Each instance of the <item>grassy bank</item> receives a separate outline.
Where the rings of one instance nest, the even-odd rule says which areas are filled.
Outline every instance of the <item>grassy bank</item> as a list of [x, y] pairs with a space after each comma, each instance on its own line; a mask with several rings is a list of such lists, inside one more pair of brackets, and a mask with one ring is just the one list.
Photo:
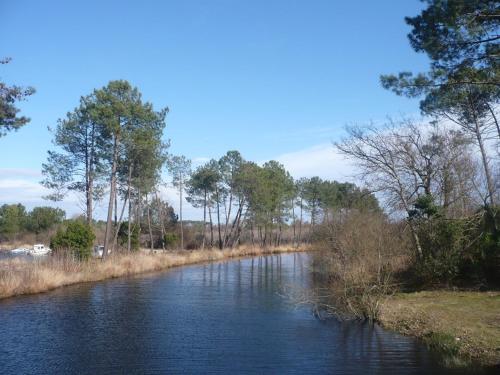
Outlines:
[[379, 316], [379, 322], [385, 327], [409, 335], [420, 337], [432, 348], [444, 353], [449, 365], [462, 365], [473, 362], [488, 366], [495, 365], [500, 365], [500, 292], [469, 292], [447, 291], [428, 291], [413, 293], [399, 293], [389, 298], [382, 303]]
[[93, 259], [87, 262], [81, 262], [53, 257], [47, 259], [30, 261], [18, 258], [0, 261], [0, 298], [4, 298], [24, 294], [30, 294], [48, 291], [63, 286], [84, 282], [96, 281], [123, 276], [161, 270], [173, 267], [204, 262], [215, 261], [238, 257], [265, 255], [310, 250], [305, 247], [296, 248], [291, 246], [283, 247], [265, 248], [245, 246], [234, 249], [218, 250], [205, 250], [151, 253], [146, 251], [130, 254], [116, 254], [103, 261], [99, 259]]

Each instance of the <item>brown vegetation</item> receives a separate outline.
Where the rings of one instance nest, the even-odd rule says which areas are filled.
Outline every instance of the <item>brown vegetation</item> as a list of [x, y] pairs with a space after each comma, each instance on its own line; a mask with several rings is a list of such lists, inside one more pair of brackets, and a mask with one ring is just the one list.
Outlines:
[[[382, 213], [352, 212], [347, 215], [340, 214], [331, 224], [323, 227], [319, 236], [324, 239], [320, 244], [320, 250], [314, 256], [314, 268], [321, 281], [322, 287], [327, 291], [323, 303], [337, 314], [344, 313], [360, 318], [377, 319], [381, 301], [394, 289], [394, 274], [405, 269], [411, 258], [411, 252], [406, 250], [409, 239], [405, 234], [401, 232], [400, 225], [389, 222]], [[363, 235], [359, 235], [362, 227]]]
[[404, 224], [390, 222], [382, 214], [351, 212], [343, 215], [339, 213], [334, 222], [328, 226], [324, 226], [319, 234], [323, 239], [319, 251], [314, 253], [314, 268], [318, 282], [317, 294], [312, 300], [309, 296], [307, 301], [317, 303], [319, 307], [337, 315], [377, 321], [386, 328], [423, 339], [432, 349], [441, 353], [446, 366], [465, 366], [475, 363], [488, 366], [500, 365], [500, 293], [496, 291], [484, 292], [442, 289], [442, 285], [435, 285], [438, 290], [403, 293], [401, 291], [415, 286], [414, 266], [416, 262], [409, 233], [402, 230]]
[[237, 257], [253, 256], [310, 250], [305, 247], [298, 248], [290, 246], [284, 247], [263, 248], [257, 247], [243, 246], [238, 248], [221, 250], [208, 250], [165, 252], [161, 251], [153, 253], [144, 250], [137, 253], [111, 255], [103, 261], [99, 259], [93, 259], [87, 262], [81, 262], [73, 259], [54, 256], [44, 259], [30, 261], [17, 258], [13, 259], [0, 261], [0, 299], [17, 295], [38, 293], [64, 286], [83, 282], [96, 281], [147, 272], [156, 271], [178, 266], [211, 261], [217, 261]]

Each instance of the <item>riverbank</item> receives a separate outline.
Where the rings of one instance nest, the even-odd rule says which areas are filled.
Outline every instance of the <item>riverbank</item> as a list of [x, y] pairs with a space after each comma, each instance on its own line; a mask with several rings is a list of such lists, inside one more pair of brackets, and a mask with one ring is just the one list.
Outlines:
[[266, 248], [243, 246], [235, 249], [215, 250], [176, 251], [150, 253], [149, 250], [143, 250], [137, 253], [127, 254], [114, 254], [103, 261], [99, 259], [92, 259], [86, 262], [81, 262], [53, 257], [42, 259], [29, 260], [18, 258], [9, 259], [0, 261], [0, 299], [18, 295], [40, 293], [64, 286], [85, 282], [97, 281], [124, 276], [163, 270], [174, 267], [205, 262], [216, 261], [233, 258], [305, 251], [311, 250], [310, 247], [303, 246], [298, 248], [290, 246]]
[[382, 326], [406, 335], [411, 335], [421, 338], [432, 348], [444, 353], [448, 366], [462, 366], [471, 363], [478, 363], [485, 366], [500, 366], [500, 292], [429, 291], [410, 293], [399, 293], [387, 299], [382, 303], [378, 319]]

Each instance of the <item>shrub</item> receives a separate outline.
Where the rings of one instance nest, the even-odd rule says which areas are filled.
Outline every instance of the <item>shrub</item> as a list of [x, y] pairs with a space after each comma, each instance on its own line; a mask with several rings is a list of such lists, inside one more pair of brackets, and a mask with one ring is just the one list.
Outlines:
[[376, 319], [379, 312], [380, 302], [393, 287], [393, 274], [400, 272], [406, 268], [408, 258], [408, 239], [400, 234], [401, 228], [396, 224], [390, 222], [382, 213], [352, 212], [340, 215], [331, 224], [322, 226], [318, 231], [317, 236], [323, 240], [317, 245], [321, 251], [313, 253], [313, 268], [320, 285], [328, 290], [326, 305], [329, 310], [341, 315], [346, 313], [361, 318]]
[[27, 224], [26, 226], [28, 230], [37, 234], [48, 230], [63, 221], [65, 216], [65, 212], [59, 208], [45, 207], [35, 207], [29, 214], [27, 218]]
[[467, 223], [464, 219], [447, 219], [440, 216], [436, 216], [420, 222], [418, 230], [424, 257], [416, 262], [416, 269], [418, 277], [425, 283], [434, 283], [438, 282], [451, 283], [460, 276], [462, 266], [465, 256], [465, 250], [469, 241]]
[[493, 282], [500, 282], [500, 206], [495, 207], [488, 207], [481, 222], [480, 229], [483, 234], [478, 244], [479, 249], [481, 250], [479, 255], [481, 256], [483, 267], [486, 277]]
[[487, 207], [466, 218], [454, 219], [447, 218], [439, 212], [427, 218], [418, 218], [418, 231], [424, 256], [415, 263], [414, 268], [418, 281], [424, 284], [447, 283], [445, 284], [470, 283], [481, 284], [498, 281], [500, 266], [500, 241], [498, 229], [500, 223], [498, 210]]
[[87, 260], [92, 254], [92, 246], [95, 239], [95, 235], [91, 227], [87, 224], [81, 221], [69, 221], [63, 231], [61, 228], [51, 240], [51, 248], [56, 252], [69, 252], [79, 260]]
[[[128, 222], [123, 222], [119, 229], [118, 236], [118, 241], [121, 247], [128, 249]], [[139, 233], [139, 226], [132, 223], [131, 228], [131, 251], [136, 251], [140, 248]]]
[[164, 235], [165, 246], [168, 248], [172, 248], [172, 247], [176, 246], [179, 240], [178, 236], [174, 233], [168, 233]]
[[26, 223], [27, 215], [26, 210], [24, 206], [20, 204], [13, 204], [9, 205], [5, 204], [0, 207], [0, 236], [10, 240], [15, 239], [18, 233], [20, 233], [24, 228]]

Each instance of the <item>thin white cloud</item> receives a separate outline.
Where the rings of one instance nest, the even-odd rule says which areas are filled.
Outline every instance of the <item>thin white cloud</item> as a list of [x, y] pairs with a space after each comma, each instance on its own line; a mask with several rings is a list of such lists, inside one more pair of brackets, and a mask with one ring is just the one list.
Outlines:
[[25, 168], [0, 168], [0, 178], [4, 176], [23, 176], [36, 177], [38, 178], [42, 176], [41, 172], [40, 170]]
[[25, 201], [29, 201], [41, 199], [43, 195], [47, 194], [47, 190], [38, 183], [33, 181], [29, 179], [24, 179], [20, 177], [15, 178], [0, 178], [0, 201], [6, 202], [10, 202], [15, 201], [17, 202], [21, 200]]
[[319, 176], [324, 179], [342, 181], [354, 181], [355, 170], [351, 163], [342, 155], [337, 151], [331, 143], [325, 143], [301, 150], [280, 155], [274, 158], [285, 166], [294, 178]]
[[37, 206], [45, 206], [58, 207], [66, 211], [67, 217], [81, 214], [82, 210], [77, 197], [74, 195], [70, 195], [60, 202], [55, 202], [43, 199], [43, 197], [49, 194], [49, 190], [43, 187], [39, 182], [41, 173], [34, 170], [24, 169], [14, 169], [4, 168], [0, 170], [0, 204], [14, 204], [21, 203], [29, 210]]
[[[38, 206], [48, 206], [59, 207], [65, 210], [68, 217], [81, 214], [83, 210], [83, 206], [78, 195], [71, 194], [60, 202], [53, 202], [42, 199], [50, 192], [40, 184], [40, 173], [34, 170], [24, 169], [16, 169], [2, 168], [0, 172], [0, 204], [9, 203], [22, 203], [29, 209]], [[343, 181], [353, 181], [354, 170], [352, 164], [336, 151], [331, 143], [325, 143], [308, 148], [279, 155], [273, 158], [283, 164], [294, 178], [318, 176], [324, 179]], [[160, 187], [160, 196], [167, 201], [179, 213], [179, 191], [169, 183]], [[202, 210], [191, 206], [183, 196], [183, 218], [189, 220], [199, 220], [202, 216]], [[107, 196], [102, 201], [97, 203], [95, 209], [96, 218], [105, 218], [107, 208]], [[198, 157], [192, 160], [200, 165], [210, 159], [206, 157]]]

